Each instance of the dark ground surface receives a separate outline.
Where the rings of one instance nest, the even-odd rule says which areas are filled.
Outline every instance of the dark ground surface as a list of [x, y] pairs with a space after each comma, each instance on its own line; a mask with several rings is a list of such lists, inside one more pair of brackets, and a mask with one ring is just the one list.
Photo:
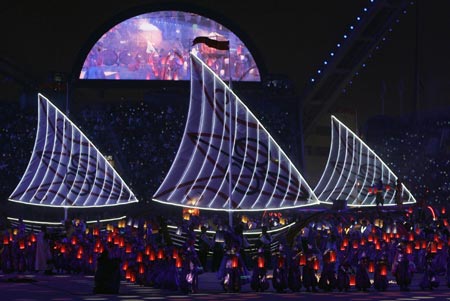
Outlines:
[[312, 300], [316, 301], [331, 300], [355, 301], [360, 300], [396, 300], [400, 301], [413, 300], [450, 300], [450, 290], [447, 286], [447, 281], [443, 275], [439, 277], [440, 283], [439, 287], [431, 291], [422, 291], [418, 284], [423, 274], [415, 274], [410, 292], [402, 292], [392, 279], [386, 292], [379, 292], [372, 288], [367, 292], [360, 292], [353, 288], [348, 292], [340, 292], [336, 291], [329, 293], [321, 292], [315, 293], [302, 291], [295, 293], [288, 292], [284, 293], [276, 293], [271, 285], [267, 292], [259, 293], [253, 292], [248, 284], [243, 286], [240, 293], [225, 293], [220, 285], [215, 273], [205, 273], [199, 276], [199, 293], [186, 295], [180, 292], [154, 288], [130, 283], [126, 281], [121, 282], [119, 294], [114, 295], [93, 293], [94, 281], [93, 276], [77, 275], [55, 275], [27, 274], [0, 274], [0, 300], [13, 301], [53, 300], [58, 301], [85, 300], [89, 301], [112, 300], [134, 301], [139, 300], [178, 300], [182, 299], [195, 300], [238, 300], [242, 301], [249, 300]]

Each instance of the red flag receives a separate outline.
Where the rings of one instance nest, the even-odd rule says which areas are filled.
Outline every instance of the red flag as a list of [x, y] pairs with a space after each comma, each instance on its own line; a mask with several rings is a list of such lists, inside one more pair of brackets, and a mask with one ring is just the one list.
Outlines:
[[229, 50], [229, 42], [230, 41], [226, 40], [221, 41], [212, 39], [206, 36], [199, 36], [195, 38], [194, 38], [192, 46], [193, 46], [199, 43], [203, 43], [210, 47], [220, 50]]

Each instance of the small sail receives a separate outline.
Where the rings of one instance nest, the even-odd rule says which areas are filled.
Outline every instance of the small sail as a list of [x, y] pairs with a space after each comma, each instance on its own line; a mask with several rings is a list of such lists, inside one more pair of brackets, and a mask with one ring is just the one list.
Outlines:
[[112, 166], [93, 144], [81, 131], [78, 127], [43, 95], [38, 94], [38, 122], [36, 140], [29, 164], [21, 180], [9, 198], [10, 201], [34, 205], [58, 207], [96, 207], [126, 204], [139, 201]]
[[191, 85], [190, 106], [185, 131], [177, 154], [167, 175], [153, 197], [155, 201], [179, 206], [227, 211], [253, 211], [295, 208], [319, 203], [312, 190], [280, 147], [253, 114], [228, 86], [205, 64], [195, 54], [191, 54]]
[[[380, 179], [383, 184], [382, 195], [384, 198], [384, 205], [396, 205], [395, 196], [395, 184], [398, 177], [394, 173], [381, 159], [376, 153], [372, 150], [354, 133], [334, 116], [331, 116], [331, 146], [328, 160], [323, 174], [314, 190], [315, 193], [322, 203], [328, 203], [332, 204], [334, 200], [346, 200], [348, 206], [376, 206], [376, 196], [375, 185]], [[407, 204], [416, 203], [415, 199], [408, 189], [402, 183], [402, 198], [403, 204]]]

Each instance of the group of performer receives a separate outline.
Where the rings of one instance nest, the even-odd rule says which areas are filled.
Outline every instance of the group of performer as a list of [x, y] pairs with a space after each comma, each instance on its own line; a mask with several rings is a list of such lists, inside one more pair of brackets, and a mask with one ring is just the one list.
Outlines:
[[[330, 221], [329, 228], [320, 226], [315, 222], [308, 223], [289, 244], [285, 236], [272, 237], [267, 227], [263, 227], [259, 239], [250, 244], [239, 225], [233, 228], [218, 228], [213, 237], [203, 224], [198, 233], [196, 226], [192, 224], [182, 230], [181, 236], [187, 238], [183, 244], [175, 244], [168, 230], [167, 224], [153, 220], [127, 225], [122, 221], [102, 229], [99, 225], [88, 227], [79, 223], [67, 223], [64, 232], [57, 235], [47, 231], [44, 226], [39, 233], [27, 232], [22, 225], [4, 230], [0, 242], [1, 246], [0, 265], [3, 273], [38, 271], [48, 273], [82, 273], [95, 275], [95, 292], [117, 293], [121, 280], [159, 288], [194, 293], [201, 291], [201, 273], [214, 272], [218, 282], [226, 292], [239, 292], [245, 284], [255, 291], [298, 292], [372, 290], [383, 291], [391, 289], [390, 280], [394, 280], [402, 292], [410, 289], [413, 276], [419, 277], [419, 289], [431, 290], [441, 285], [450, 285], [450, 243], [449, 226], [445, 213], [433, 218], [432, 223], [407, 224], [408, 220], [399, 218], [393, 221], [392, 227], [386, 225], [390, 221], [385, 217], [385, 225], [378, 225], [364, 217], [356, 217], [343, 224], [340, 215], [335, 222], [330, 215], [322, 218]], [[411, 213], [405, 210], [405, 214], [413, 221]], [[400, 224], [405, 225], [400, 232]]]

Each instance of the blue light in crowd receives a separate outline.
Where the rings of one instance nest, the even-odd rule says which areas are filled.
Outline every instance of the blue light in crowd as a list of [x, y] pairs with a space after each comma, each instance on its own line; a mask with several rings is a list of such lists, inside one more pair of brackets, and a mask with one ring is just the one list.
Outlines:
[[319, 68], [317, 71], [318, 74], [321, 74], [321, 70]]
[[341, 45], [339, 42], [337, 45], [338, 49]]
[[350, 26], [350, 30], [353, 30], [354, 28], [354, 26]]
[[329, 63], [326, 61], [324, 61], [324, 65], [327, 65]]
[[347, 39], [347, 35], [342, 36], [345, 38], [343, 39]]
[[363, 11], [366, 12], [369, 10], [366, 8], [364, 8]]
[[334, 56], [334, 52], [331, 52], [330, 55], [333, 56]]
[[358, 22], [359, 20], [360, 22], [361, 18], [359, 16], [356, 18]]
[[315, 79], [313, 78], [311, 78], [311, 82], [315, 82]]

